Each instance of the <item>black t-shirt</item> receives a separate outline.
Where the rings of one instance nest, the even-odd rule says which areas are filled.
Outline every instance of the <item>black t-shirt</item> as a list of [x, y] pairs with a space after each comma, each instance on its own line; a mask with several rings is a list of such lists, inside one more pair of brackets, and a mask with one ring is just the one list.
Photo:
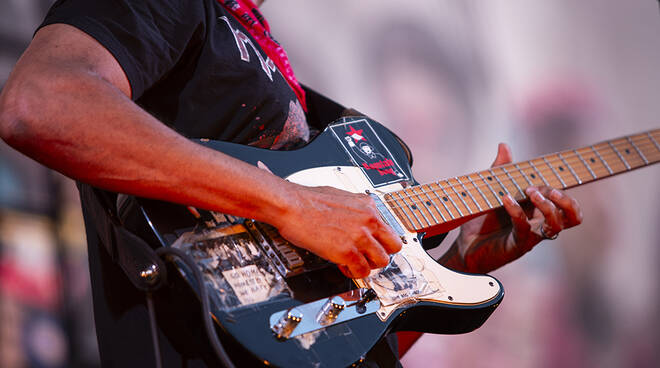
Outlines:
[[51, 8], [42, 26], [55, 23], [65, 23], [76, 27], [94, 38], [112, 53], [128, 77], [135, 102], [164, 123], [187, 137], [216, 139], [276, 149], [286, 149], [299, 145], [310, 138], [303, 109], [296, 96], [281, 73], [268, 62], [268, 57], [244, 27], [216, 0], [59, 0]]
[[[288, 149], [305, 144], [310, 135], [304, 111], [295, 94], [279, 71], [269, 68], [266, 55], [249, 33], [217, 0], [58, 0], [50, 10], [41, 26], [58, 23], [70, 24], [93, 37], [114, 56], [128, 77], [134, 101], [165, 124], [187, 137], [217, 139], [275, 149]], [[100, 357], [104, 367], [155, 366], [145, 294], [136, 290], [104, 248], [95, 225], [99, 215], [83, 207], [88, 243], [91, 280]], [[220, 366], [206, 337], [196, 304], [185, 300], [195, 298], [183, 285], [162, 289], [154, 295], [161, 353], [165, 366], [178, 367]], [[374, 348], [374, 354], [386, 358], [388, 363], [368, 366], [393, 366], [397, 363], [387, 342]]]

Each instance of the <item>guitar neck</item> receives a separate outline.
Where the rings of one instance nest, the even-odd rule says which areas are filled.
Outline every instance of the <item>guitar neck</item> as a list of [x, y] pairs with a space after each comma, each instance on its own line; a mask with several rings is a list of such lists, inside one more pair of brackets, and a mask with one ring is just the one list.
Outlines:
[[646, 132], [619, 138], [576, 149], [563, 151], [546, 155], [527, 161], [500, 166], [466, 175], [422, 185], [414, 186], [385, 194], [385, 200], [403, 224], [410, 230], [416, 232], [426, 231], [432, 233], [444, 232], [471, 218], [503, 206], [502, 197], [508, 194], [518, 201], [527, 200], [525, 189], [531, 186], [549, 186], [555, 188], [567, 189], [660, 162], [660, 128]]

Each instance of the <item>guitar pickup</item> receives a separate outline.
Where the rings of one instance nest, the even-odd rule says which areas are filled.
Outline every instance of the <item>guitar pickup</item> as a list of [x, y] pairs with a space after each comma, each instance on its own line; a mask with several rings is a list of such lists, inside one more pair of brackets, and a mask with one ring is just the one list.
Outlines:
[[278, 340], [285, 340], [308, 333], [376, 313], [382, 305], [373, 289], [362, 288], [349, 291], [326, 298], [320, 299], [309, 303], [298, 305], [292, 308], [274, 313], [269, 317], [269, 326]]

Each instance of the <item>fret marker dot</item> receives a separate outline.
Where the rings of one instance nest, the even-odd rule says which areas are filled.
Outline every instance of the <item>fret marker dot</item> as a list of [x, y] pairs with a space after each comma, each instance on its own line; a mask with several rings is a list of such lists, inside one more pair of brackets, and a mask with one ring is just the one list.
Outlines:
[[468, 195], [464, 192], [461, 192], [461, 195], [465, 197]]
[[417, 206], [413, 204], [412, 206], [411, 204], [411, 207], [413, 210], [417, 210]]
[[442, 198], [444, 201], [448, 201], [448, 199], [446, 196]]
[[630, 154], [630, 149], [625, 149], [625, 153], [628, 154]]
[[499, 191], [499, 195], [502, 196], [505, 194], [501, 191]]
[[590, 161], [593, 163], [595, 163], [595, 159], [594, 158], [590, 158]]
[[536, 179], [536, 175], [534, 174], [529, 175], [534, 179], [535, 177]]
[[431, 206], [432, 204], [432, 202], [428, 201], [426, 203], [427, 206]]
[[558, 167], [560, 171], [564, 171], [564, 168], [561, 166]]
[[486, 178], [490, 181], [491, 181], [494, 179], [490, 176], [489, 176]]

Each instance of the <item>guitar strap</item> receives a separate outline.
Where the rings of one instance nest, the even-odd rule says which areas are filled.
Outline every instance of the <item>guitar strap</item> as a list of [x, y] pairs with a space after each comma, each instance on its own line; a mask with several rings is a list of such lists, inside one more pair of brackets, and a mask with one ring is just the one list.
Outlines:
[[77, 185], [79, 190], [85, 221], [85, 226], [94, 226], [99, 237], [100, 243], [110, 256], [113, 262], [117, 264], [135, 287], [139, 290], [149, 292], [157, 290], [165, 280], [166, 268], [164, 263], [149, 244], [139, 236], [123, 226], [118, 219], [115, 207], [116, 194], [98, 189], [87, 184], [78, 182]]

